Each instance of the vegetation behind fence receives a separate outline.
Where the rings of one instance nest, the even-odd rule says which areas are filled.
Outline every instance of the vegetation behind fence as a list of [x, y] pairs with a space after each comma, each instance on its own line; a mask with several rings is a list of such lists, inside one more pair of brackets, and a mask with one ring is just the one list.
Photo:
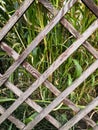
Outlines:
[[20, 129], [25, 130], [36, 129], [34, 130], [43, 129], [47, 130], [50, 129], [54, 130], [83, 129], [93, 129], [97, 130], [97, 119], [98, 93], [97, 83], [98, 71], [98, 59], [97, 45], [98, 37], [97, 38], [98, 30], [97, 32], [98, 24], [98, 6], [97, 8], [98, 1], [86, 0], [78, 0], [58, 1], [38, 0], [40, 1], [28, 0], [22, 1], [0, 1], [0, 18], [0, 25], [1, 29], [0, 34], [0, 45], [1, 49], [0, 56], [0, 84], [1, 88], [0, 93], [0, 114], [1, 112], [0, 121], [0, 129]]

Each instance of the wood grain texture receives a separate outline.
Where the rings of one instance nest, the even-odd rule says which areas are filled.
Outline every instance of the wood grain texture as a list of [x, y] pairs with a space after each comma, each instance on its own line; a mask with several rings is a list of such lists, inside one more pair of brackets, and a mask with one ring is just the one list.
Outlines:
[[[77, 50], [80, 45], [82, 45], [83, 42], [95, 31], [98, 27], [98, 20], [96, 20], [78, 39], [78, 40], [73, 43], [66, 51], [62, 53], [52, 65], [39, 77], [27, 90], [22, 94], [21, 95], [11, 106], [12, 107], [8, 108], [6, 112], [0, 116], [0, 124], [14, 111], [17, 107], [21, 105], [21, 103], [23, 103], [32, 93], [32, 92], [36, 90], [39, 86], [40, 85], [47, 79], [49, 75], [53, 73], [68, 57], [74, 52], [76, 51], [74, 50]], [[91, 74], [93, 69], [93, 65], [92, 68], [92, 69], [90, 73]], [[95, 67], [96, 69], [96, 66]]]
[[[5, 84], [7, 88], [8, 88], [18, 96], [20, 97], [22, 93], [23, 95], [23, 92], [21, 90], [11, 83], [7, 81]], [[42, 111], [43, 109], [43, 108], [39, 106], [39, 105], [29, 98], [28, 99], [27, 98], [25, 102], [32, 108], [35, 109], [38, 113]], [[45, 118], [53, 125], [57, 128], [60, 128], [61, 124], [53, 117], [51, 115], [47, 115]], [[2, 112], [2, 114], [3, 114], [3, 113]]]
[[[98, 97], [96, 97], [90, 104], [86, 106], [86, 108], [82, 110], [77, 114], [63, 126], [58, 130], [68, 130], [73, 126], [79, 121], [92, 110], [97, 106], [98, 106]], [[98, 126], [97, 126], [93, 129], [98, 130]]]
[[[19, 54], [14, 51], [13, 49], [3, 42], [1, 44], [1, 48], [8, 53], [8, 55], [13, 57], [15, 61], [17, 58], [18, 60]], [[37, 70], [28, 63], [27, 62], [23, 62], [22, 66], [30, 73], [36, 78], [39, 78], [41, 75]], [[58, 95], [62, 93], [51, 83], [47, 80], [43, 83], [54, 95], [58, 96]], [[69, 106], [70, 108], [76, 112], [78, 112], [80, 109], [78, 107], [77, 108], [73, 102], [66, 98], [63, 100], [63, 102], [64, 104]], [[90, 126], [91, 126], [93, 127], [97, 124], [87, 116], [83, 118]], [[18, 94], [20, 90], [14, 89], [14, 87], [9, 87], [10, 85], [5, 85], [8, 86], [8, 88], [12, 91], [19, 96], [21, 95], [18, 95]], [[37, 110], [37, 107], [36, 105], [32, 105], [34, 106], [33, 107], [35, 110]], [[60, 126], [58, 125], [55, 126], [58, 128], [60, 127], [58, 127], [57, 126]], [[35, 106], [36, 106], [35, 109], [34, 107]]]
[[[88, 43], [90, 42], [85, 41], [98, 27], [98, 18], [81, 36], [78, 32], [67, 20], [63, 17], [65, 14], [73, 5], [77, 0], [69, 0], [60, 11], [56, 10], [51, 4], [51, 3], [46, 0], [38, 0], [55, 16], [51, 21], [39, 34], [31, 43], [29, 47], [20, 55], [19, 55], [12, 49], [8, 47], [5, 43], [1, 43], [1, 46], [3, 50], [4, 50], [16, 60], [12, 66], [7, 70], [5, 74], [0, 76], [0, 87], [4, 82], [7, 87], [17, 95], [20, 97], [6, 110], [0, 106], [0, 110], [2, 114], [0, 117], [0, 124], [7, 118], [16, 125], [19, 123], [19, 127], [21, 127], [20, 129], [26, 130], [30, 130], [44, 118], [45, 118], [53, 124], [57, 129], [62, 130], [67, 130], [69, 129], [80, 120], [83, 118], [86, 121], [93, 127], [94, 127], [94, 130], [98, 128], [95, 122], [94, 122], [87, 116], [86, 115], [93, 109], [98, 105], [98, 97], [93, 100], [84, 110], [79, 111], [80, 109], [75, 106], [70, 100], [66, 98], [71, 92], [75, 89], [90, 75], [98, 68], [98, 60], [95, 61], [78, 79], [74, 81], [72, 85], [71, 85], [65, 90], [62, 93], [54, 86], [47, 80], [46, 80], [49, 76], [51, 74], [72, 54], [82, 45], [87, 49], [88, 49], [91, 54], [97, 59], [98, 59], [98, 52]], [[68, 29], [77, 39], [67, 50], [60, 55], [57, 59], [42, 75], [35, 69], [29, 64], [27, 62], [23, 62], [24, 60], [28, 55], [41, 41], [47, 34], [59, 21], [60, 21], [62, 25]], [[8, 77], [15, 71], [20, 64], [22, 64], [24, 68], [33, 75], [37, 79], [24, 93], [14, 85], [7, 81]], [[43, 83], [52, 92], [57, 96], [58, 96], [49, 106], [44, 109], [42, 108], [37, 104], [29, 98], [28, 97]], [[67, 105], [75, 111], [79, 113], [75, 116], [64, 125], [60, 128], [61, 124], [49, 114], [55, 107], [61, 103], [62, 102]], [[35, 120], [31, 121], [27, 126], [21, 122], [11, 115], [24, 101], [38, 112], [39, 112], [38, 116], [35, 117]], [[10, 18], [8, 22], [1, 31], [0, 34], [1, 41], [4, 37], [17, 21], [24, 13], [27, 9], [33, 2], [35, 0], [25, 0], [22, 6], [16, 11], [14, 15]], [[92, 1], [88, 2], [89, 1], [85, 0], [86, 3], [89, 8], [94, 11], [95, 15], [97, 16], [95, 12], [96, 10], [98, 15], [98, 8], [93, 9], [96, 5], [93, 3], [92, 7], [91, 4]], [[10, 24], [11, 22], [10, 20], [12, 20], [12, 25]], [[7, 30], [7, 31], [4, 30], [8, 29]]]
[[92, 129], [94, 130], [98, 130], [98, 125], [97, 125]]
[[[63, 26], [67, 29], [68, 29], [69, 32], [76, 38], [77, 38], [81, 35], [80, 34], [67, 20], [63, 17], [60, 21]], [[54, 16], [58, 13], [58, 10], [55, 8], [53, 6], [48, 0], [39, 0], [40, 3], [44, 5], [43, 6], [49, 10]], [[86, 40], [83, 44], [84, 47], [97, 59], [98, 57], [98, 53], [92, 45], [91, 47], [91, 44], [87, 41]], [[97, 13], [98, 15], [98, 10]]]
[[28, 47], [19, 57], [10, 67], [5, 73], [1, 78], [0, 76], [0, 87], [9, 77], [17, 68], [24, 60], [28, 55], [41, 41], [47, 34], [52, 28], [53, 30], [53, 28], [65, 14], [66, 12], [67, 14], [67, 12], [73, 5], [77, 0], [70, 0], [72, 1], [69, 0], [64, 7], [62, 7], [60, 11], [58, 13], [51, 21], [39, 34], [31, 43]]
[[22, 5], [21, 5], [19, 9], [16, 10], [16, 11], [9, 20], [6, 24], [0, 31], [0, 42], [10, 30], [20, 18], [25, 12], [28, 8], [33, 2], [35, 0], [25, 0]]
[[54, 101], [50, 104], [42, 111], [41, 112], [38, 116], [36, 116], [34, 120], [29, 123], [23, 130], [29, 130], [27, 129], [32, 130], [30, 129], [34, 128], [34, 126], [40, 122], [47, 114], [51, 112], [51, 110], [52, 110], [64, 100], [64, 98], [65, 98], [79, 86], [85, 79], [95, 71], [98, 67], [98, 60], [97, 60], [84, 72], [83, 73], [79, 78], [74, 81], [72, 85], [71, 85], [58, 96]]
[[[17, 128], [22, 129], [25, 127], [25, 124], [23, 123], [19, 120], [13, 116], [10, 115], [8, 118], [8, 120], [12, 122]], [[5, 111], [5, 108], [0, 105], [0, 112], [2, 115]]]
[[83, 3], [94, 13], [97, 18], [98, 18], [98, 7], [94, 2], [93, 0], [82, 0]]

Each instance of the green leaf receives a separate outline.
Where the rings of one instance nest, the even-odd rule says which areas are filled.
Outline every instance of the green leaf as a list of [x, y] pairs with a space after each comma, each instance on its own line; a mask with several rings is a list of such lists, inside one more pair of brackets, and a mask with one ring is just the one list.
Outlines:
[[2, 98], [1, 97], [0, 102], [4, 102], [15, 101], [17, 99], [7, 98]]
[[72, 78], [70, 74], [68, 74], [68, 86], [72, 84]]
[[95, 76], [93, 75], [91, 76], [92, 80], [92, 86], [96, 85], [95, 84]]
[[10, 126], [9, 126], [8, 130], [12, 130], [12, 122]]
[[75, 77], [79, 77], [80, 76], [82, 72], [82, 68], [81, 65], [80, 65], [78, 60], [74, 59], [73, 60], [75, 67]]
[[25, 119], [25, 123], [28, 123], [34, 119], [38, 114], [36, 111], [35, 113], [30, 116], [29, 117]]
[[[0, 50], [0, 56], [4, 56], [6, 55], [6, 53]], [[2, 57], [0, 57], [0, 58], [1, 58]]]

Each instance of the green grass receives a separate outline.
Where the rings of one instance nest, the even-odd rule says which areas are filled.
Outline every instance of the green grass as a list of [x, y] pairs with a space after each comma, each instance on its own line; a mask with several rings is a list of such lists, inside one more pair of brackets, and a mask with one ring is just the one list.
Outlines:
[[[48, 23], [53, 16], [37, 1], [35, 1], [18, 22], [10, 31], [3, 40], [11, 47], [20, 54], [28, 47], [31, 42]], [[30, 53], [26, 59], [29, 63], [33, 66], [41, 73], [42, 73], [55, 61], [57, 57], [69, 47], [76, 39], [59, 23], [48, 33], [48, 34], [34, 50]], [[53, 74], [49, 76], [48, 80], [52, 82], [61, 92], [70, 85], [71, 85], [73, 81], [79, 77], [82, 73], [84, 71], [96, 60], [82, 45], [78, 50], [71, 55]], [[86, 80], [73, 92], [68, 96], [74, 103], [82, 109], [92, 100], [98, 95], [98, 88], [97, 90], [98, 82], [98, 70], [94, 73]], [[82, 34], [93, 22], [96, 18], [88, 9], [85, 5], [78, 1], [64, 17]], [[13, 83], [23, 91], [25, 91], [36, 79], [20, 66], [10, 77], [9, 80]], [[20, 5], [23, 2], [20, 0], [0, 0], [0, 28], [2, 28], [10, 17]], [[45, 107], [55, 99], [55, 96], [42, 84], [30, 97], [40, 105], [43, 107]], [[14, 113], [17, 117], [25, 123], [27, 123], [33, 119], [37, 113], [25, 104], [22, 104]], [[74, 116], [74, 112], [68, 107], [63, 105], [59, 105], [51, 114], [58, 120], [64, 123], [73, 116]], [[0, 91], [0, 104], [7, 108], [10, 106], [17, 97], [8, 89], [3, 85]], [[6, 54], [5, 52], [0, 49], [0, 73], [4, 73], [10, 66], [13, 62], [13, 59]], [[50, 123], [44, 120], [36, 126], [34, 130], [39, 130], [43, 129], [48, 130], [57, 130]], [[88, 40], [95, 49], [98, 50], [98, 30], [90, 36]], [[9, 121], [5, 121], [0, 127], [0, 129], [16, 130], [15, 126], [11, 123]], [[58, 9], [60, 9], [64, 0], [51, 0], [52, 4]], [[70, 130], [74, 130], [79, 126], [77, 124]], [[95, 0], [96, 4], [98, 4], [98, 0]], [[19, 112], [21, 109], [21, 117]], [[70, 118], [68, 116], [70, 110]], [[61, 115], [60, 119], [58, 115]]]

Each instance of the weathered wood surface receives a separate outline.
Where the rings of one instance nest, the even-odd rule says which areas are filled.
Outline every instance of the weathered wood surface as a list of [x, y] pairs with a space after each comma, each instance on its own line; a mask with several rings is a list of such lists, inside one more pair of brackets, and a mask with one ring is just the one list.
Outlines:
[[[76, 38], [77, 38], [81, 35], [80, 34], [67, 20], [63, 17], [60, 21], [63, 26], [67, 29], [68, 29], [69, 32]], [[58, 13], [58, 10], [53, 7], [53, 6], [49, 1], [45, 0], [39, 0], [40, 3], [44, 5], [43, 6], [49, 10], [54, 16]], [[95, 49], [95, 48], [91, 46], [91, 44], [87, 41], [86, 40], [83, 44], [84, 47], [97, 59], [98, 57], [98, 53]], [[97, 15], [98, 13], [98, 8], [97, 10]]]
[[[7, 88], [8, 88], [18, 96], [22, 96], [20, 95], [23, 94], [23, 92], [21, 90], [11, 83], [7, 81], [5, 84]], [[32, 108], [36, 110], [38, 112], [40, 112], [44, 109], [39, 106], [39, 105], [29, 98], [25, 101], [25, 102]], [[48, 114], [45, 118], [57, 128], [60, 128], [61, 125], [56, 119], [49, 115]], [[19, 128], [17, 127], [19, 123], [19, 127], [23, 127], [22, 128], [26, 125], [22, 125], [24, 124], [18, 121], [20, 120], [15, 119], [13, 118], [15, 117], [10, 116], [12, 117], [8, 118], [12, 123], [12, 120], [10, 119], [14, 119], [13, 121], [13, 123], [17, 126], [15, 127]], [[2, 110], [4, 109], [0, 106], [1, 113], [3, 114], [5, 110]], [[1, 73], [0, 76], [2, 76]]]
[[[5, 112], [5, 113], [1, 115], [0, 119], [0, 123], [1, 123], [20, 105], [31, 95], [33, 91], [35, 91], [38, 87], [40, 85], [47, 79], [49, 75], [55, 71], [71, 54], [78, 49], [79, 46], [83, 44], [82, 43], [98, 28], [98, 20], [96, 20], [80, 37], [81, 38], [77, 38], [79, 39], [73, 43], [65, 52], [61, 54], [53, 64], [38, 78], [26, 91], [22, 94], [21, 95]], [[97, 69], [98, 61], [96, 61], [93, 65], [88, 68], [87, 71], [85, 71], [81, 77], [77, 80], [75, 81], [77, 82], [73, 83], [73, 86], [70, 86], [69, 89], [67, 89], [59, 96], [52, 102], [51, 107], [52, 108], [56, 107], [66, 96], [68, 93], [68, 92], [71, 93], [76, 87], [77, 86], [82, 83], [80, 82], [82, 81], [83, 82], [85, 79]], [[36, 123], [32, 124], [34, 125], [43, 117], [39, 118], [37, 115], [37, 118], [35, 120]], [[46, 112], [50, 112], [50, 108], [49, 110]], [[47, 113], [42, 114], [44, 115]], [[71, 91], [70, 89], [71, 87]], [[65, 93], [67, 92], [67, 94]], [[54, 103], [55, 101], [55, 105]], [[44, 110], [43, 112], [45, 112]], [[62, 97], [63, 96], [65, 97]], [[38, 118], [40, 119], [37, 119]]]
[[59, 21], [67, 12], [73, 5], [77, 0], [71, 0], [70, 2], [70, 0], [63, 6], [65, 7], [62, 7], [58, 14], [54, 17], [51, 21], [39, 34], [31, 43], [28, 47], [19, 57], [10, 67], [5, 73], [1, 78], [0, 76], [0, 87], [8, 78], [17, 68], [24, 60], [28, 55], [41, 41], [47, 34], [52, 28], [53, 30], [53, 28]]
[[[13, 57], [15, 61], [17, 58], [18, 60], [19, 54], [14, 51], [13, 49], [3, 42], [1, 44], [1, 48], [8, 53], [8, 55]], [[35, 78], [39, 78], [41, 75], [37, 70], [28, 63], [26, 62], [25, 61], [22, 65], [28, 72], [32, 74]], [[47, 80], [43, 83], [54, 95], [58, 96], [60, 96], [58, 95], [62, 93], [51, 83]], [[63, 100], [63, 102], [64, 104], [69, 106], [70, 108], [76, 112], [78, 112], [80, 109], [78, 107], [77, 108], [73, 102], [66, 98]], [[97, 124], [87, 116], [83, 118], [87, 123], [93, 127]], [[21, 96], [17, 94], [20, 92], [16, 92], [21, 90], [18, 90], [14, 89], [14, 87], [9, 87], [9, 85], [5, 85], [8, 86], [9, 89], [19, 96]], [[36, 111], [37, 109], [37, 107], [34, 108], [35, 104], [33, 107]], [[57, 126], [59, 125], [55, 126], [58, 128]]]
[[30, 122], [23, 130], [28, 130], [29, 129], [30, 130], [38, 123], [49, 113], [52, 111], [50, 110], [53, 110], [58, 104], [59, 106], [59, 102], [60, 104], [64, 99], [65, 98], [73, 91], [90, 75], [98, 68], [98, 60], [97, 60], [84, 72], [83, 73], [79, 78], [74, 81], [72, 85], [71, 85], [58, 96], [55, 100], [42, 111], [41, 112], [38, 116], [35, 117], [35, 120]]
[[[92, 110], [97, 106], [98, 106], [98, 97], [96, 97], [90, 104], [86, 106], [87, 107], [79, 112], [77, 113], [79, 114], [77, 114], [63, 126], [58, 130], [69, 130], [73, 125], [74, 127], [74, 123], [75, 124], [79, 121]], [[97, 128], [98, 128], [98, 127], [97, 126]]]
[[97, 125], [92, 129], [94, 130], [98, 130], [98, 125]]
[[93, 0], [82, 0], [83, 3], [94, 13], [97, 18], [98, 18], [98, 7], [94, 2]]
[[15, 24], [19, 19], [25, 12], [28, 8], [33, 2], [35, 0], [25, 0], [22, 5], [21, 5], [19, 9], [17, 9], [15, 13], [14, 13], [7, 23], [2, 29], [1, 31], [0, 29], [0, 42], [10, 30]]
[[[15, 124], [16, 127], [20, 129], [23, 129], [25, 126], [26, 125], [19, 120], [13, 116], [10, 115], [8, 118], [8, 120], [12, 122], [14, 124]], [[5, 107], [4, 109], [0, 104], [0, 112], [2, 115], [5, 111]]]
[[[54, 8], [51, 3], [46, 0], [40, 0], [38, 1], [42, 4], [55, 16], [51, 21], [39, 34], [31, 43], [29, 47], [20, 55], [15, 52], [14, 50], [9, 47], [5, 43], [1, 42], [1, 48], [14, 58], [15, 60], [14, 64], [8, 69], [4, 75], [0, 75], [0, 87], [5, 81], [5, 85], [19, 97], [6, 111], [1, 105], [0, 107], [0, 111], [2, 115], [0, 117], [0, 124], [6, 119], [8, 118], [11, 122], [15, 124], [17, 128], [25, 130], [30, 130], [38, 123], [44, 118], [45, 118], [54, 125], [57, 129], [62, 130], [67, 130], [69, 129], [80, 120], [83, 118], [90, 125], [96, 130], [98, 129], [98, 127], [94, 121], [93, 121], [87, 116], [86, 115], [93, 109], [98, 105], [98, 97], [97, 97], [84, 109], [80, 111], [81, 110], [74, 105], [69, 99], [65, 98], [75, 89], [90, 75], [98, 68], [98, 52], [91, 46], [89, 42], [85, 41], [98, 27], [98, 18], [81, 36], [80, 33], [63, 17], [67, 12], [74, 4], [77, 0], [70, 0], [64, 3], [64, 7], [59, 11]], [[34, 68], [28, 63], [27, 62], [23, 62], [24, 60], [27, 56], [41, 41], [47, 34], [59, 21], [60, 21], [63, 26], [68, 29], [71, 34], [78, 39], [65, 51], [65, 52], [60, 55], [57, 59], [42, 75]], [[47, 80], [48, 76], [54, 72], [70, 55], [78, 49], [82, 44], [97, 60], [79, 77], [79, 78], [74, 81], [72, 85], [71, 85], [65, 90], [61, 93], [54, 85]], [[8, 77], [13, 73], [20, 64], [37, 79], [24, 93], [14, 85], [11, 83], [7, 81]], [[36, 103], [29, 98], [28, 98], [42, 83], [53, 93], [57, 96], [59, 96], [44, 109], [42, 108]], [[38, 112], [39, 112], [38, 116], [36, 116], [35, 120], [31, 121], [26, 127], [24, 123], [23, 123], [11, 115], [13, 111], [17, 109], [24, 101], [31, 107], [37, 111]], [[78, 113], [70, 120], [64, 125], [62, 127], [61, 125], [57, 120], [50, 115], [49, 114], [55, 107], [61, 103], [62, 102], [68, 105], [71, 109]], [[3, 39], [8, 32], [24, 13], [33, 2], [35, 0], [25, 0], [21, 6], [14, 14], [9, 20], [8, 22], [3, 28], [0, 32], [0, 41]], [[97, 17], [98, 17], [98, 7], [90, 0], [82, 0]]]

